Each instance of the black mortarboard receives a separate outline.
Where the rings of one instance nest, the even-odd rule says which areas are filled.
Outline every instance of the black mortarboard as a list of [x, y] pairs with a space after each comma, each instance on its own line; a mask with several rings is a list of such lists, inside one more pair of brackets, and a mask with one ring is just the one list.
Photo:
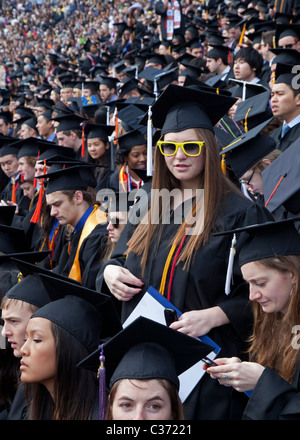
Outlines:
[[109, 77], [108, 76], [106, 77], [101, 75], [99, 79], [99, 81], [98, 85], [105, 85], [110, 88], [117, 88], [117, 85], [119, 81], [117, 78]]
[[140, 83], [137, 79], [129, 78], [119, 83], [117, 91], [118, 99], [121, 99], [132, 90], [137, 89], [141, 95], [149, 92], [145, 90], [140, 87]]
[[56, 132], [74, 130], [80, 130], [82, 129], [81, 125], [85, 120], [85, 119], [79, 116], [73, 114], [71, 115], [65, 115], [59, 118], [59, 123], [57, 127], [56, 128]]
[[139, 145], [143, 145], [147, 143], [146, 138], [144, 133], [137, 129], [136, 129], [129, 132], [128, 132], [117, 138], [116, 138], [118, 142], [119, 148], [120, 151], [125, 154], [130, 152], [131, 149], [135, 146]]
[[39, 176], [40, 178], [44, 177], [47, 179], [46, 190], [46, 194], [50, 194], [57, 191], [74, 190], [80, 190], [82, 191], [87, 190], [88, 187], [96, 187], [96, 180], [92, 170], [94, 164], [89, 164], [92, 166], [85, 165], [87, 166], [77, 165], [68, 167], [52, 172], [51, 167], [47, 174], [43, 176]]
[[11, 226], [14, 216], [16, 208], [16, 206], [12, 206], [6, 205], [4, 206], [0, 206], [0, 224], [4, 225]]
[[240, 250], [238, 257], [240, 267], [249, 262], [258, 261], [267, 258], [271, 258], [279, 256], [296, 255], [300, 255], [300, 237], [293, 222], [300, 221], [300, 217], [295, 217], [286, 220], [278, 221], [270, 221], [226, 231], [214, 233], [213, 236], [232, 234], [237, 234], [246, 232], [248, 236]]
[[230, 144], [223, 148], [219, 155], [225, 154], [235, 175], [239, 178], [260, 160], [263, 158], [276, 148], [276, 142], [272, 137], [259, 134], [262, 130], [273, 118], [268, 120], [250, 130], [239, 137], [234, 139]]
[[122, 121], [122, 124], [124, 128], [128, 132], [138, 128], [142, 128], [142, 127], [139, 122], [145, 113], [146, 110], [143, 110], [133, 104], [128, 104], [117, 113], [116, 117]]
[[157, 64], [162, 66], [162, 68], [166, 66], [167, 65], [167, 61], [165, 56], [160, 54], [154, 53], [153, 54], [149, 54], [149, 55], [146, 60], [146, 64], [148, 65], [151, 63]]
[[90, 352], [98, 347], [101, 339], [113, 336], [122, 329], [120, 320], [111, 297], [79, 285], [70, 282], [66, 282], [46, 275], [41, 274], [40, 277], [51, 299], [51, 303], [49, 303], [37, 312], [32, 315], [32, 317], [42, 317], [51, 321], [62, 327], [85, 345]]
[[[269, 165], [262, 173], [265, 203], [267, 208], [272, 214], [276, 209], [294, 196], [300, 188], [300, 181], [299, 176], [300, 168], [299, 145], [299, 140], [297, 140]], [[300, 204], [297, 211], [297, 207], [294, 212], [296, 214], [300, 213]]]
[[136, 194], [136, 190], [132, 190], [130, 197], [127, 192], [116, 192], [110, 189], [106, 190], [102, 189], [100, 194], [101, 204], [101, 208], [104, 207], [107, 212], [128, 212], [130, 208], [134, 203], [134, 195]]
[[108, 136], [110, 136], [113, 132], [115, 130], [115, 126], [97, 124], [87, 123], [86, 122], [85, 128], [84, 128], [87, 139], [91, 139], [98, 138], [106, 142], [108, 141]]
[[37, 143], [38, 147], [39, 155], [37, 158], [37, 161], [41, 161], [46, 159], [46, 160], [55, 155], [57, 155], [66, 156], [70, 158], [74, 158], [75, 156], [75, 152], [73, 148], [69, 147], [65, 147], [52, 142], [40, 139], [38, 139]]
[[86, 89], [91, 90], [93, 92], [99, 92], [99, 85], [100, 85], [98, 81], [85, 81], [84, 84], [83, 88]]
[[[152, 107], [152, 120], [154, 128], [162, 129], [161, 134], [162, 135], [168, 132], [177, 132], [185, 130], [189, 128], [204, 128], [213, 132], [213, 127], [229, 109], [235, 103], [236, 99], [231, 97], [224, 96], [201, 90], [196, 90], [192, 88], [179, 86], [170, 84], [162, 93]], [[148, 114], [142, 119], [141, 123], [147, 125]]]
[[294, 49], [285, 48], [283, 49], [272, 49], [272, 53], [273, 53], [277, 56], [273, 58], [272, 63], [273, 64], [278, 64], [276, 63], [283, 64], [287, 64], [292, 66], [296, 65], [300, 63], [300, 52]]
[[11, 123], [12, 123], [13, 117], [12, 113], [8, 111], [4, 112], [0, 112], [0, 119], [3, 119], [4, 120], [6, 124]]
[[[178, 376], [198, 362], [212, 350], [210, 346], [201, 342], [198, 338], [194, 338], [163, 325], [154, 321], [141, 316], [104, 344], [103, 351], [105, 357], [106, 379], [110, 389], [117, 380], [124, 379], [138, 379], [136, 380], [163, 378], [168, 380], [173, 383], [179, 389], [179, 381]], [[80, 362], [78, 366], [97, 371], [99, 364], [100, 347], [89, 356]]]
[[38, 148], [37, 143], [38, 139], [34, 137], [28, 137], [30, 138], [16, 140], [16, 141], [9, 145], [9, 147], [18, 148], [18, 152], [17, 156], [19, 160], [21, 157], [30, 156], [37, 157], [38, 155]]
[[296, 24], [292, 23], [293, 24], [282, 23], [278, 23], [276, 26], [276, 35], [275, 33], [276, 46], [278, 46], [279, 40], [287, 36], [292, 36], [298, 39], [300, 39], [300, 24]]
[[26, 125], [31, 128], [37, 131], [37, 127], [36, 126], [37, 122], [37, 118], [35, 117], [31, 118], [26, 118], [23, 122], [22, 124]]
[[27, 245], [24, 229], [20, 228], [16, 228], [11, 226], [1, 225], [0, 223], [0, 253], [11, 254], [26, 251], [28, 243]]
[[247, 99], [239, 103], [236, 110], [235, 114], [233, 118], [236, 122], [240, 121], [244, 121], [245, 130], [254, 128], [257, 125], [265, 121], [273, 116], [271, 109], [269, 105], [270, 95], [270, 90], [265, 92]]
[[223, 45], [210, 43], [210, 44], [212, 47], [212, 49], [207, 52], [206, 57], [209, 58], [220, 58], [218, 57], [224, 58], [227, 60], [230, 52], [233, 52], [233, 49], [227, 46], [225, 46]]
[[267, 92], [268, 90], [266, 87], [261, 84], [246, 82], [247, 81], [238, 80], [230, 77], [229, 81], [237, 85], [233, 87], [230, 90], [231, 95], [234, 97], [238, 98], [242, 98], [242, 100], [245, 100], [258, 95], [261, 93]]
[[[46, 290], [41, 280], [37, 274], [32, 274], [24, 275], [23, 273], [23, 278], [9, 290], [6, 294], [7, 298], [13, 299], [20, 300], [28, 303], [40, 308], [50, 302], [50, 299]], [[19, 269], [19, 264], [15, 259], [14, 261]]]

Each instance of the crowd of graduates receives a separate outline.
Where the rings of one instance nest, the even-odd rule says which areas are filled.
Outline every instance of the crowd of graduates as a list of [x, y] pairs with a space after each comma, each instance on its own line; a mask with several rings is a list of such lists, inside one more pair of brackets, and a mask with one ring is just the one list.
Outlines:
[[[300, 4], [295, 0], [210, 0], [206, 2], [173, 0], [141, 1], [42, 1], [23, 3], [3, 2], [0, 18], [0, 277], [3, 346], [0, 352], [0, 420], [113, 420], [136, 419], [185, 420], [287, 420], [300, 418], [299, 349], [295, 335], [300, 316], [300, 163], [299, 159], [300, 107]], [[171, 321], [166, 321], [164, 310], [177, 310]]]

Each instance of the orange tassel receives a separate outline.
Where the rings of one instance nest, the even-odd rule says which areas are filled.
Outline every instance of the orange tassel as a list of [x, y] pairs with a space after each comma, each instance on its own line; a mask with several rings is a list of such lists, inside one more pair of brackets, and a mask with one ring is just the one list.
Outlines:
[[239, 40], [239, 44], [242, 44], [243, 42], [245, 32], [246, 28], [246, 23], [244, 23], [242, 32]]
[[16, 185], [14, 177], [13, 179], [12, 188], [12, 192], [11, 201], [14, 203], [16, 203]]
[[223, 174], [226, 175], [226, 166], [225, 157], [225, 153], [224, 155], [223, 153], [222, 158], [221, 166]]
[[42, 206], [44, 191], [44, 187], [42, 183], [41, 186], [39, 193], [38, 201], [34, 212], [31, 218], [30, 222], [33, 223], [38, 223], [40, 219], [40, 215]]

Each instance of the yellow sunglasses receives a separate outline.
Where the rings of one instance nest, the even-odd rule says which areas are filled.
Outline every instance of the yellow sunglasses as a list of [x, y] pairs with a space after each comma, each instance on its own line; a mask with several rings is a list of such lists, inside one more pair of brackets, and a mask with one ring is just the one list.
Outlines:
[[157, 141], [157, 144], [159, 148], [162, 155], [170, 157], [176, 155], [177, 152], [179, 147], [181, 147], [184, 153], [188, 156], [195, 157], [200, 155], [201, 154], [202, 146], [203, 146], [205, 142], [203, 141], [194, 141], [181, 143], [166, 141]]

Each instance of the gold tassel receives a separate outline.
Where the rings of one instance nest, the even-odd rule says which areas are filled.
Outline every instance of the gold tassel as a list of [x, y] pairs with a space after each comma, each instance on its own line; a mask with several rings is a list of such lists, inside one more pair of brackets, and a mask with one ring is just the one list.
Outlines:
[[225, 154], [222, 155], [221, 167], [223, 174], [226, 175], [226, 167]]

